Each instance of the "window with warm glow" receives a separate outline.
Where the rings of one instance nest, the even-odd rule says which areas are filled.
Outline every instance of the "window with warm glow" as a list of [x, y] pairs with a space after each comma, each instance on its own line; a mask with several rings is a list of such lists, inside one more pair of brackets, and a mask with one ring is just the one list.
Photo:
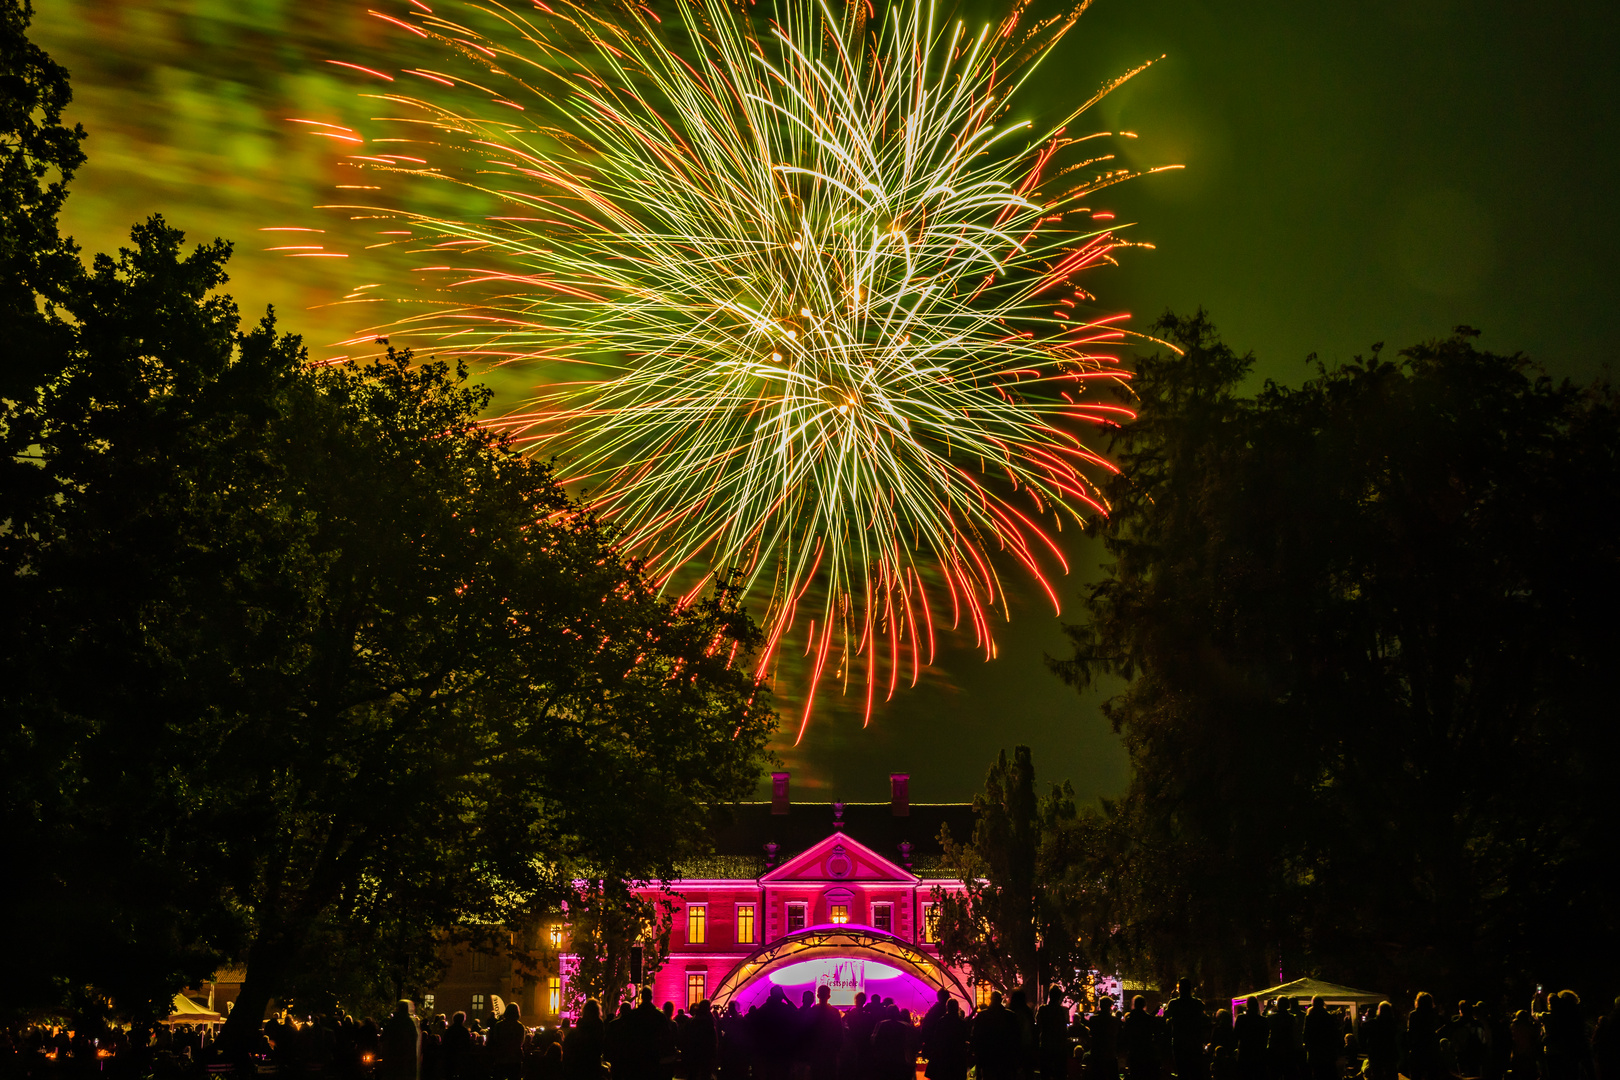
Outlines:
[[471, 1012], [482, 1012], [485, 1007], [485, 995], [481, 994], [472, 994]]
[[939, 914], [938, 905], [933, 903], [927, 903], [923, 905], [922, 920], [922, 941], [926, 943], [935, 943], [938, 939], [938, 930]]
[[689, 905], [687, 909], [687, 928], [686, 939], [688, 944], [701, 944], [706, 943], [706, 905]]
[[830, 906], [829, 917], [829, 921], [833, 924], [845, 924], [849, 922], [849, 908], [847, 904], [834, 904]]
[[435, 1005], [435, 994], [429, 993], [422, 996], [423, 1013], [431, 1013]]
[[872, 924], [877, 930], [893, 933], [893, 905], [889, 903], [873, 903], [872, 908]]
[[755, 904], [738, 904], [736, 908], [735, 940], [737, 944], [751, 944], [756, 942], [755, 917]]
[[550, 976], [547, 980], [547, 999], [549, 1012], [554, 1016], [561, 1012], [561, 981], [560, 976]]
[[993, 987], [988, 981], [981, 981], [976, 984], [975, 1001], [976, 1006], [980, 1008], [985, 1008], [989, 1006], [991, 993], [993, 992]]
[[706, 998], [706, 972], [687, 972], [687, 1008], [690, 1009]]
[[559, 924], [553, 924], [549, 929], [549, 933], [550, 943], [553, 948], [560, 948], [563, 941], [563, 927]]
[[804, 930], [807, 925], [807, 904], [802, 902], [786, 903], [786, 931], [790, 934]]

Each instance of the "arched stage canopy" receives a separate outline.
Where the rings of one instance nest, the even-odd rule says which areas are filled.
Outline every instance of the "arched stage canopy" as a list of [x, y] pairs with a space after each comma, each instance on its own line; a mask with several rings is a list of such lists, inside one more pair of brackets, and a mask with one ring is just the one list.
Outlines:
[[710, 996], [717, 1010], [735, 1001], [745, 1011], [751, 1005], [763, 1003], [772, 986], [782, 986], [796, 1005], [802, 992], [824, 984], [832, 987], [834, 1005], [850, 1005], [857, 989], [894, 998], [897, 1006], [919, 1012], [935, 1002], [939, 989], [946, 989], [968, 1012], [973, 1002], [956, 978], [937, 959], [890, 934], [868, 927], [844, 924], [814, 926], [778, 940], [740, 961], [720, 982]]

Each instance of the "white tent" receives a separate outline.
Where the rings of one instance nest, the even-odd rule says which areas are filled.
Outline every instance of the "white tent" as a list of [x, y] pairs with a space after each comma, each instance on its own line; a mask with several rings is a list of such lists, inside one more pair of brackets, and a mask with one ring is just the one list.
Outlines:
[[1359, 1032], [1359, 1018], [1358, 1007], [1362, 1005], [1376, 1005], [1386, 999], [1383, 995], [1359, 990], [1311, 978], [1302, 978], [1291, 982], [1232, 998], [1232, 1009], [1235, 1016], [1249, 997], [1257, 998], [1264, 1002], [1279, 998], [1302, 999], [1307, 1001], [1319, 995], [1329, 1007], [1340, 1006], [1347, 1007], [1354, 1025]]
[[170, 1024], [191, 1023], [204, 1023], [208, 1024], [219, 1023], [223, 1021], [221, 1014], [205, 1008], [182, 994], [175, 994], [173, 1001], [171, 1014], [163, 1021]]

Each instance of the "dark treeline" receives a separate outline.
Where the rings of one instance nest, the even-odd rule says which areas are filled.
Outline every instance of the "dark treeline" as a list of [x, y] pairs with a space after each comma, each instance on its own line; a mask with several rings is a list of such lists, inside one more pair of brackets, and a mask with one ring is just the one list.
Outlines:
[[1204, 315], [1163, 318], [1157, 330], [1179, 349], [1142, 360], [1132, 385], [1139, 418], [1114, 433], [1113, 517], [1101, 531], [1113, 560], [1084, 597], [1085, 619], [1069, 629], [1074, 651], [1051, 666], [1079, 687], [1107, 674], [1129, 680], [1105, 709], [1129, 749], [1134, 774], [1127, 793], [1099, 814], [1071, 814], [1044, 849], [1046, 880], [1064, 895], [1072, 929], [1100, 967], [1133, 971], [1165, 986], [1182, 974], [1235, 993], [1308, 974], [1410, 1000], [1412, 991], [1524, 1001], [1538, 984], [1613, 996], [1620, 931], [1616, 851], [1620, 828], [1614, 658], [1620, 646], [1620, 400], [1607, 382], [1585, 388], [1544, 376], [1525, 358], [1484, 352], [1468, 327], [1445, 340], [1323, 368], [1301, 386], [1242, 391], [1254, 361], [1224, 346]]
[[71, 1016], [85, 1031], [107, 1013], [162, 1019], [176, 991], [227, 965], [246, 967], [246, 984], [224, 1036], [247, 1044], [272, 1000], [401, 996], [435, 980], [443, 929], [462, 923], [495, 926], [568, 896], [578, 879], [659, 879], [706, 837], [707, 807], [740, 797], [757, 777], [774, 719], [766, 693], [726, 658], [759, 638], [725, 588], [698, 605], [676, 608], [615, 545], [615, 536], [564, 496], [546, 465], [520, 454], [478, 421], [490, 396], [448, 365], [393, 355], [369, 366], [315, 366], [269, 316], [246, 330], [223, 287], [229, 245], [219, 240], [190, 250], [160, 216], [134, 228], [129, 248], [85, 262], [56, 224], [86, 134], [62, 125], [68, 75], [27, 39], [28, 6], [6, 0], [0, 4], [0, 311], [5, 331], [0, 404], [0, 918], [12, 930], [0, 980], [0, 1014]]

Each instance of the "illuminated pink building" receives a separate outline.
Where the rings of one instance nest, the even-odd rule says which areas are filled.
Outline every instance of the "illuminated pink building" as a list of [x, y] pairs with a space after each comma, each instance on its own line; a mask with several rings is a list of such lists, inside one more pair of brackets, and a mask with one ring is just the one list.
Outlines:
[[[787, 773], [776, 773], [771, 802], [742, 803], [718, 813], [712, 837], [715, 854], [683, 864], [672, 886], [676, 905], [669, 957], [651, 978], [656, 1002], [685, 1007], [705, 997], [722, 1006], [735, 1000], [743, 1009], [764, 999], [772, 986], [782, 986], [796, 1004], [804, 991], [828, 984], [835, 1004], [849, 1004], [859, 990], [894, 998], [901, 1007], [924, 1010], [942, 987], [970, 1004], [971, 985], [965, 974], [942, 965], [928, 931], [934, 888], [957, 892], [962, 885], [944, 865], [939, 836], [943, 825], [960, 841], [972, 836], [974, 820], [970, 804], [912, 804], [906, 774], [891, 774], [888, 803], [793, 803]], [[560, 919], [540, 927], [527, 976], [509, 959], [457, 947], [447, 950], [444, 977], [422, 1000], [423, 1011], [449, 1014], [461, 1009], [487, 1024], [506, 1001], [521, 1002], [526, 1019], [555, 1024], [565, 1009], [569, 946], [567, 922]], [[648, 898], [669, 899], [660, 889], [648, 888]]]
[[776, 773], [771, 803], [741, 804], [715, 835], [716, 856], [683, 867], [683, 876], [672, 884], [678, 899], [668, 959], [652, 979], [655, 1000], [685, 1007], [707, 997], [720, 1007], [734, 1000], [743, 1008], [762, 1002], [772, 986], [783, 986], [796, 1004], [804, 991], [828, 984], [834, 1005], [849, 1005], [858, 990], [893, 998], [900, 1007], [925, 1010], [942, 987], [971, 1005], [971, 986], [965, 975], [940, 963], [930, 930], [935, 888], [958, 892], [962, 885], [942, 866], [941, 825], [962, 841], [971, 837], [974, 818], [969, 804], [911, 804], [908, 775], [893, 773], [888, 803], [793, 804], [787, 773]]

